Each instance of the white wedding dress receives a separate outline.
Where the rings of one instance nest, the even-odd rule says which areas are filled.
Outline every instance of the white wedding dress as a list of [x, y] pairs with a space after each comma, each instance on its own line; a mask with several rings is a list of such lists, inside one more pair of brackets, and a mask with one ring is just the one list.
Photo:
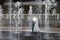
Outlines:
[[36, 21], [34, 28], [34, 32], [39, 32], [40, 30], [38, 25], [38, 21]]

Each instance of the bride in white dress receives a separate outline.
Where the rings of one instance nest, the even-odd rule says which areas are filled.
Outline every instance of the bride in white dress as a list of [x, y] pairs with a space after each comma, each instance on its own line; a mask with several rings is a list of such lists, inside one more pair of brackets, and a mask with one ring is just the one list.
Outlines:
[[40, 30], [38, 24], [38, 18], [37, 17], [33, 17], [33, 21], [35, 22], [34, 28], [34, 32], [39, 32]]

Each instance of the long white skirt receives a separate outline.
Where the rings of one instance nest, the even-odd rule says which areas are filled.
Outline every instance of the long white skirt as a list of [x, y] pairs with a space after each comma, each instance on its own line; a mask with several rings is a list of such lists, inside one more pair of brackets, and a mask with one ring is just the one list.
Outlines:
[[38, 23], [37, 21], [34, 27], [34, 32], [39, 32], [40, 30], [38, 24]]

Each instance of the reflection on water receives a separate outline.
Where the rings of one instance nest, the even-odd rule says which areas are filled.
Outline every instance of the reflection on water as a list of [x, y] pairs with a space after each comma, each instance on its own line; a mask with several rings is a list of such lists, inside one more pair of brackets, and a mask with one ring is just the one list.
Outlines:
[[0, 31], [0, 40], [55, 40], [60, 40], [60, 34], [56, 33], [47, 33], [45, 34], [49, 34], [50, 39], [49, 37], [49, 39], [48, 38], [44, 38], [45, 33], [36, 32], [21, 32], [17, 34], [11, 33], [11, 35], [13, 37], [9, 38], [10, 34], [10, 32], [6, 31], [2, 31], [1, 33]]

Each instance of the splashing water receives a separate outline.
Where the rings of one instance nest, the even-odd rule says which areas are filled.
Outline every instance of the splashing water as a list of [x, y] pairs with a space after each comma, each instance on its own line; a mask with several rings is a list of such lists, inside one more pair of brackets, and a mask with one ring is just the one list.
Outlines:
[[[2, 15], [3, 17], [2, 12], [3, 11], [0, 4], [0, 26], [2, 21]], [[0, 30], [0, 38], [2, 37], [1, 34], [2, 35], [1, 31], [1, 27]]]
[[28, 17], [29, 21], [29, 27], [33, 26], [32, 25], [32, 10], [33, 12], [32, 7], [31, 5], [29, 8], [29, 17], [28, 15], [29, 19]]
[[[51, 4], [50, 0], [46, 0], [45, 9], [45, 31], [50, 32], [49, 27], [49, 11]], [[49, 34], [45, 34], [44, 38], [49, 39]]]
[[[22, 8], [19, 8], [20, 5], [21, 7], [21, 2], [17, 1], [15, 4], [15, 8], [16, 6], [18, 10], [17, 13], [17, 17], [18, 19], [15, 18], [15, 20], [16, 24], [15, 22], [16, 27], [16, 31], [13, 33], [17, 34], [18, 32], [18, 24], [22, 21], [18, 21], [20, 20], [19, 16], [22, 12], [23, 14], [23, 12]], [[17, 6], [17, 4], [18, 4], [18, 5]]]
[[9, 33], [10, 31], [10, 37], [8, 38], [12, 38], [11, 33], [11, 4], [12, 0], [10, 0], [10, 5], [9, 3], [10, 9], [9, 8], [10, 18], [10, 28]]

